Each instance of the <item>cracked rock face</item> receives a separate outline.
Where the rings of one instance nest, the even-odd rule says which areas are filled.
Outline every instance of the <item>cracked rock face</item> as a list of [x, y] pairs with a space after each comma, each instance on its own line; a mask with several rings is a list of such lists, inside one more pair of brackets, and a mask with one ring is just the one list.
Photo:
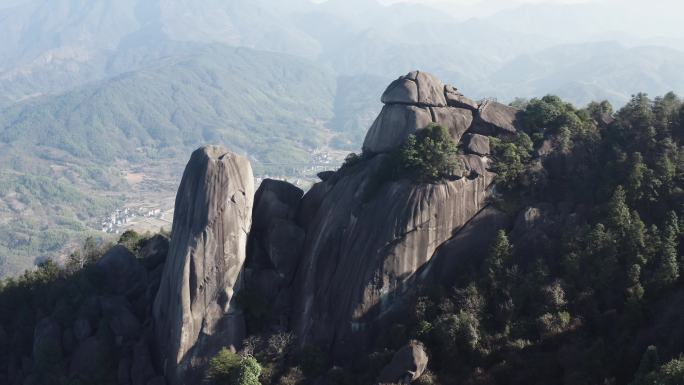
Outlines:
[[477, 115], [477, 122], [471, 131], [477, 134], [489, 135], [510, 134], [514, 134], [519, 130], [520, 122], [520, 111], [513, 107], [502, 104], [495, 101], [489, 101], [482, 104], [479, 108]]
[[171, 242], [159, 289], [154, 305], [154, 319], [160, 360], [170, 384], [199, 383], [203, 378], [201, 367], [222, 347], [239, 344], [244, 334], [244, 320], [240, 311], [236, 309], [232, 299], [241, 284], [241, 271], [245, 260], [247, 237], [251, 225], [252, 209], [254, 194], [254, 181], [251, 166], [245, 158], [230, 153], [222, 147], [208, 146], [195, 151], [186, 167], [176, 199]]
[[435, 76], [425, 72], [414, 71], [392, 82], [382, 96], [381, 101], [386, 104], [412, 104], [424, 106], [444, 107], [448, 105], [445, 97], [444, 84]]
[[443, 84], [441, 80], [430, 74], [417, 70], [395, 80], [387, 89], [380, 100], [385, 104], [380, 114], [369, 130], [363, 145], [363, 152], [367, 154], [375, 154], [388, 152], [402, 145], [409, 136], [435, 122], [447, 128], [455, 141], [459, 142], [464, 133], [477, 130], [481, 134], [492, 135], [502, 133], [515, 133], [518, 127], [519, 110], [496, 102], [486, 102], [481, 106], [464, 96], [453, 86]]
[[438, 247], [448, 240], [485, 206], [493, 174], [483, 170], [483, 175], [474, 174], [473, 178], [463, 178], [432, 184], [417, 184], [407, 180], [389, 182], [379, 186], [374, 185], [377, 170], [381, 169], [385, 155], [377, 155], [357, 170], [351, 170], [316, 186], [305, 196], [301, 206], [314, 215], [306, 223], [306, 239], [303, 256], [298, 269], [293, 308], [293, 325], [303, 344], [317, 344], [330, 347], [337, 356], [352, 354], [373, 338], [376, 323], [406, 289], [404, 285], [418, 269], [430, 261]]

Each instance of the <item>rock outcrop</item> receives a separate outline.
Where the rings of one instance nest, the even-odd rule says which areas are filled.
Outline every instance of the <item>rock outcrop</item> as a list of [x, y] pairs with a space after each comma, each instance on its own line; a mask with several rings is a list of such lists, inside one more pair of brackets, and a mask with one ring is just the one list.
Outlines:
[[[361, 163], [334, 173], [328, 172], [297, 202], [299, 192], [294, 186], [268, 181], [260, 188], [255, 206], [253, 232], [250, 236], [249, 284], [266, 295], [270, 303], [276, 304], [277, 314], [298, 337], [302, 345], [315, 344], [330, 350], [337, 357], [345, 357], [363, 349], [384, 326], [394, 321], [393, 317], [412, 288], [424, 283], [448, 282], [459, 268], [459, 261], [483, 255], [498, 230], [509, 225], [506, 215], [490, 207], [488, 201], [494, 176], [489, 170], [489, 135], [514, 133], [517, 114], [505, 107], [501, 113], [485, 104], [484, 110], [453, 87], [426, 73], [413, 72], [394, 81], [382, 96], [385, 107], [367, 134]], [[476, 127], [496, 127], [488, 133], [480, 134], [469, 133], [465, 144], [468, 154], [460, 156], [463, 172], [439, 183], [419, 183], [406, 179], [388, 180], [382, 176], [391, 157], [387, 153], [402, 145], [409, 135], [431, 123], [444, 124], [457, 142]]]
[[176, 200], [171, 244], [154, 305], [154, 316], [156, 339], [159, 346], [160, 360], [170, 384], [198, 383], [202, 375], [199, 370], [221, 347], [240, 344], [244, 331], [244, 320], [240, 311], [234, 307], [233, 294], [240, 285], [240, 276], [245, 259], [247, 238], [251, 223], [254, 188], [254, 180], [250, 164], [245, 158], [232, 154], [220, 147], [208, 146], [194, 152], [185, 170]]
[[381, 101], [386, 104], [409, 104], [425, 106], [442, 107], [447, 106], [447, 101], [445, 97], [444, 85], [440, 79], [426, 72], [413, 71], [391, 83], [381, 97]]
[[135, 256], [125, 247], [121, 245], [116, 245], [111, 249], [97, 262], [96, 266], [103, 274], [107, 286], [112, 289], [114, 294], [119, 295], [129, 295], [135, 292], [143, 291], [146, 280], [146, 272], [144, 267], [139, 264]]
[[505, 105], [495, 101], [486, 101], [478, 107], [476, 123], [470, 131], [477, 134], [490, 135], [515, 134], [520, 128], [521, 112], [517, 109], [513, 107]]
[[439, 246], [450, 238], [487, 205], [486, 200], [493, 175], [485, 170], [482, 175], [432, 184], [417, 184], [409, 180], [390, 181], [379, 186], [375, 182], [385, 156], [378, 155], [368, 161], [361, 169], [332, 178], [315, 186], [304, 198], [301, 208], [311, 216], [305, 225], [307, 235], [303, 257], [295, 280], [296, 288], [292, 313], [295, 331], [304, 342], [332, 346], [335, 354], [351, 353], [369, 341], [379, 321], [406, 289], [404, 285], [418, 269], [428, 263]]
[[305, 232], [295, 221], [299, 205], [304, 192], [299, 188], [286, 182], [266, 179], [261, 184], [255, 196], [252, 227], [249, 238], [248, 247], [248, 259], [245, 266], [246, 287], [255, 290], [267, 299], [275, 315], [274, 326], [281, 330], [285, 329], [288, 324], [287, 320], [289, 312], [289, 288], [292, 282], [301, 254], [305, 238]]
[[391, 362], [382, 370], [378, 379], [379, 383], [384, 384], [396, 384], [407, 385], [418, 379], [427, 368], [428, 361], [428, 357], [423, 344], [417, 341], [412, 341], [395, 353]]
[[485, 156], [490, 154], [490, 142], [489, 137], [483, 135], [475, 134], [466, 134], [463, 138], [464, 145], [466, 152], [477, 155], [481, 156]]
[[[199, 380], [199, 369], [223, 346], [239, 347], [245, 328], [243, 316], [233, 303], [233, 293], [244, 288], [263, 294], [273, 313], [269, 325], [271, 331], [294, 331], [301, 345], [315, 344], [342, 358], [365, 349], [384, 326], [395, 321], [394, 316], [413, 287], [438, 281], [449, 285], [462, 260], [481, 257], [498, 230], [508, 225], [507, 217], [487, 204], [495, 174], [489, 172], [489, 136], [515, 133], [517, 110], [475, 103], [430, 74], [415, 71], [393, 82], [382, 97], [384, 108], [366, 136], [363, 159], [355, 166], [320, 174], [320, 181], [306, 193], [289, 183], [271, 180], [263, 181], [253, 200], [252, 172], [247, 161], [214, 146], [196, 150], [188, 164], [177, 197], [172, 239], [154, 306], [155, 329], [161, 362], [170, 385]], [[444, 124], [458, 143], [467, 132], [466, 155], [459, 155], [463, 172], [436, 183], [420, 183], [406, 179], [389, 179], [383, 177], [391, 151], [402, 145], [409, 135], [433, 123]], [[422, 357], [414, 345], [397, 357], [403, 367], [408, 356], [419, 357], [414, 373], [420, 376]], [[484, 126], [490, 131], [475, 133]]]
[[520, 112], [516, 109], [493, 101], [487, 101], [480, 105], [464, 96], [453, 86], [445, 85], [436, 77], [424, 72], [414, 71], [393, 81], [383, 95], [381, 101], [385, 104], [380, 114], [369, 130], [363, 145], [363, 152], [367, 154], [376, 154], [390, 151], [401, 145], [409, 135], [434, 123], [445, 126], [455, 141], [459, 142], [464, 133], [468, 131], [486, 135], [510, 134], [519, 129]]

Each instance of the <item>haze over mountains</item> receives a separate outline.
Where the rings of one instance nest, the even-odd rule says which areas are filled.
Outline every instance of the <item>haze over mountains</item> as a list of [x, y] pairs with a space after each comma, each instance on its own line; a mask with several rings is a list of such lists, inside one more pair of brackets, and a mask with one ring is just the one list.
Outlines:
[[[134, 169], [148, 175], [152, 165], [164, 164], [169, 180], [158, 180], [154, 191], [172, 196], [187, 152], [202, 143], [217, 143], [250, 157], [258, 173], [299, 178], [298, 170], [313, 164], [314, 152], [357, 151], [370, 124], [382, 106], [377, 97], [389, 81], [413, 69], [429, 70], [475, 98], [493, 97], [505, 102], [553, 93], [580, 105], [605, 98], [620, 106], [636, 91], [657, 95], [671, 90], [684, 94], [684, 33], [678, 27], [674, 2], [658, 1], [642, 16], [623, 3], [551, 4], [491, 5], [481, 2], [473, 5], [398, 3], [386, 6], [371, 0], [331, 0], [317, 4], [304, 0], [153, 0], [0, 0], [0, 181], [0, 274], [17, 272], [33, 263], [31, 256], [56, 254], [86, 229], [99, 230], [99, 219], [142, 192], [134, 190], [120, 176]], [[657, 25], [648, 17], [653, 12], [663, 13], [663, 3], [671, 7]]]
[[[528, 4], [487, 15], [485, 1], [478, 8], [485, 16], [461, 20], [442, 10], [418, 4], [402, 3], [384, 6], [372, 0], [332, 0], [315, 5], [305, 0], [205, 1], [200, 5], [189, 1], [100, 0], [96, 1], [58, 0], [53, 1], [11, 0], [0, 5], [0, 31], [4, 37], [0, 52], [0, 76], [5, 103], [36, 95], [63, 91], [71, 87], [147, 66], [156, 59], [177, 53], [178, 46], [169, 47], [169, 42], [219, 43], [302, 56], [347, 75], [372, 74], [392, 78], [408, 69], [421, 67], [435, 72], [474, 95], [510, 99], [515, 96], [528, 97], [551, 92], [544, 83], [518, 89], [537, 77], [536, 70], [530, 70], [527, 76], [519, 76], [501, 91], [499, 82], [490, 79], [491, 75], [502, 73], [530, 55], [546, 60], [552, 72], [556, 67], [565, 82], [578, 85], [568, 95], [575, 103], [589, 102], [585, 89], [606, 88], [604, 96], [620, 104], [634, 92], [662, 93], [667, 90], [662, 84], [669, 73], [658, 73], [658, 67], [682, 64], [681, 53], [670, 50], [684, 47], [684, 32], [678, 29], [675, 8], [663, 9], [663, 1], [656, 2], [652, 11], [640, 14], [623, 2], [592, 2], [576, 4]], [[573, 44], [573, 52], [583, 58], [594, 57], [615, 62], [616, 71], [650, 75], [641, 89], [602, 73], [601, 82], [577, 60], [568, 61], [561, 55], [565, 44]], [[655, 12], [661, 15], [656, 25], [649, 16]], [[457, 2], [452, 2], [449, 9], [457, 16]], [[633, 47], [649, 45], [648, 53]], [[607, 52], [605, 44], [606, 40], [615, 42]], [[654, 52], [658, 57], [655, 63], [648, 64]], [[633, 59], [624, 63], [623, 56]]]

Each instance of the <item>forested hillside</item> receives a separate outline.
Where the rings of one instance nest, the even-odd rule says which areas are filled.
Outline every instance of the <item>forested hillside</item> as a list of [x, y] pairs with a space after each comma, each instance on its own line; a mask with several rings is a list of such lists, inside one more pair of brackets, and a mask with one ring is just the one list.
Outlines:
[[[98, 221], [121, 203], [121, 196], [130, 190], [121, 176], [121, 170], [164, 162], [172, 187], [178, 182], [185, 153], [204, 143], [224, 143], [236, 152], [248, 154], [260, 173], [279, 174], [306, 167], [314, 150], [331, 145], [340, 148], [356, 148], [359, 136], [373, 118], [363, 118], [363, 110], [373, 114], [377, 107], [366, 98], [365, 89], [352, 79], [337, 79], [334, 73], [305, 60], [291, 56], [217, 45], [204, 46], [186, 45], [188, 52], [156, 61], [153, 65], [59, 95], [37, 98], [7, 107], [0, 112], [0, 162], [4, 165], [0, 177], [0, 211], [5, 216], [0, 222], [0, 268], [2, 274], [15, 273], [31, 265], [36, 257], [55, 254], [72, 241], [81, 242], [84, 238], [81, 233], [96, 228]], [[168, 181], [158, 180], [159, 188], [164, 189]], [[333, 119], [332, 129], [325, 127]]]
[[[276, 321], [276, 307], [265, 298], [271, 294], [248, 288], [237, 294], [237, 305], [245, 312], [250, 335], [237, 355], [225, 350], [212, 361], [207, 378], [218, 384], [265, 384], [373, 384], [394, 353], [411, 340], [422, 343], [430, 360], [415, 384], [586, 384], [675, 385], [684, 380], [684, 331], [684, 260], [681, 249], [684, 221], [684, 154], [681, 142], [684, 131], [684, 106], [674, 93], [652, 99], [641, 93], [616, 112], [606, 101], [578, 109], [554, 95], [518, 103], [524, 110], [523, 130], [491, 139], [496, 191], [491, 203], [511, 217], [511, 225], [500, 232], [489, 246], [460, 260], [451, 286], [429, 284], [411, 288], [400, 321], [370, 337], [371, 350], [341, 361], [324, 348], [296, 345], [297, 335], [266, 327]], [[0, 378], [25, 378], [31, 383], [69, 383], [77, 379], [115, 384], [117, 368], [92, 361], [75, 361], [74, 344], [66, 336], [77, 332], [91, 338], [98, 360], [125, 359], [137, 335], [145, 342], [151, 303], [160, 275], [159, 264], [165, 254], [164, 239], [142, 240], [136, 234], [126, 234], [109, 256], [97, 263], [104, 250], [89, 242], [61, 268], [49, 261], [18, 279], [4, 281], [0, 294], [0, 347]], [[408, 139], [383, 170], [397, 170], [389, 176], [377, 174], [374, 192], [395, 180], [411, 180], [418, 185], [445, 185], [459, 151], [445, 129], [435, 126]], [[359, 174], [371, 157], [367, 154], [351, 158], [335, 178]], [[107, 298], [124, 288], [115, 283], [141, 276], [125, 290], [132, 310], [117, 310], [122, 305]], [[118, 276], [110, 266], [118, 254], [132, 275]], [[93, 297], [101, 298], [105, 318], [90, 312]], [[147, 357], [144, 366], [133, 366], [133, 373], [155, 376]], [[141, 258], [137, 266], [123, 246]], [[146, 351], [135, 343], [134, 358]], [[371, 203], [376, 197], [361, 194], [358, 198]], [[123, 346], [116, 345], [117, 335], [123, 335]], [[59, 329], [65, 339], [53, 339]], [[90, 320], [86, 332], [82, 319]]]

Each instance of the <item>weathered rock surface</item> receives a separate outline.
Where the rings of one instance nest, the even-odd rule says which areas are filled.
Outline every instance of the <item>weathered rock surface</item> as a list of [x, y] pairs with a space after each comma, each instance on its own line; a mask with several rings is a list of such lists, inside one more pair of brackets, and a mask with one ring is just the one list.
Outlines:
[[78, 341], [82, 341], [92, 335], [92, 328], [89, 320], [84, 318], [78, 318], [74, 323], [73, 329], [75, 337]]
[[158, 376], [154, 378], [147, 382], [147, 385], [166, 385], [167, 381], [163, 378], [165, 377]]
[[1, 324], [0, 327], [0, 348], [2, 348], [7, 344], [8, 340], [8, 336]]
[[466, 134], [463, 138], [464, 146], [466, 151], [471, 154], [477, 154], [475, 155], [485, 156], [490, 154], [490, 142], [489, 137], [483, 135], [475, 134]]
[[384, 153], [395, 149], [405, 142], [408, 136], [434, 123], [445, 126], [457, 143], [465, 133], [470, 130], [487, 135], [516, 132], [520, 113], [515, 109], [496, 102], [486, 102], [481, 106], [464, 96], [453, 86], [445, 85], [434, 76], [423, 72], [414, 71], [394, 81], [383, 94], [382, 101], [385, 105], [370, 129], [363, 144], [363, 153], [368, 154]]
[[241, 312], [235, 308], [232, 300], [234, 293], [240, 286], [240, 274], [245, 260], [247, 237], [251, 225], [254, 182], [250, 164], [245, 158], [232, 154], [220, 147], [208, 146], [194, 152], [185, 170], [176, 200], [171, 243], [160, 286], [154, 305], [154, 315], [156, 339], [167, 379], [171, 385], [200, 382], [201, 378], [200, 370], [207, 360], [222, 347], [239, 344], [244, 333], [244, 320]]
[[[322, 183], [305, 196], [302, 206], [313, 214], [306, 226], [307, 234], [303, 257], [295, 281], [298, 286], [294, 297], [293, 316], [295, 331], [305, 343], [317, 343], [328, 346], [341, 355], [360, 349], [364, 333], [370, 333], [375, 321], [392, 306], [394, 297], [399, 296], [404, 289], [403, 285], [420, 267], [429, 262], [437, 248], [450, 238], [486, 205], [486, 200], [493, 175], [487, 171], [482, 175], [434, 184], [416, 184], [407, 180], [388, 182], [378, 187], [373, 181], [386, 155], [378, 155], [371, 159], [360, 169]], [[314, 210], [307, 201], [309, 194], [314, 195], [313, 201], [320, 206]]]
[[146, 385], [148, 381], [155, 377], [155, 372], [152, 364], [152, 360], [148, 345], [143, 339], [134, 346], [130, 377], [132, 381], [132, 385]]
[[499, 230], [506, 229], [511, 225], [508, 215], [489, 205], [475, 216], [450, 239], [441, 245], [430, 262], [422, 267], [416, 275], [413, 285], [440, 283], [448, 286], [452, 284], [464, 267], [472, 263], [474, 258], [485, 256]]
[[112, 365], [112, 351], [110, 345], [106, 342], [93, 336], [81, 342], [72, 357], [70, 368], [70, 375], [87, 381], [92, 381], [98, 378], [98, 375], [103, 372], [107, 373], [107, 366]]
[[469, 109], [476, 112], [479, 107], [477, 103], [466, 97], [462, 94], [454, 87], [450, 85], [445, 85], [445, 95], [448, 106], [463, 108]]
[[159, 234], [144, 242], [140, 250], [140, 254], [144, 262], [145, 266], [148, 270], [152, 270], [164, 262], [167, 256], [169, 248], [169, 240], [166, 236]]
[[384, 93], [381, 98], [382, 103], [390, 104], [394, 103], [401, 104], [419, 104], [418, 89], [418, 84], [413, 80], [402, 77], [390, 84], [390, 85]]
[[59, 323], [50, 317], [46, 317], [39, 321], [36, 326], [34, 331], [33, 346], [33, 357], [43, 362], [48, 362], [62, 356], [62, 331]]
[[386, 104], [415, 104], [425, 106], [443, 107], [447, 105], [446, 99], [444, 93], [444, 85], [440, 79], [426, 72], [414, 71], [392, 82], [382, 96], [381, 101]]
[[427, 107], [420, 107], [412, 105], [391, 104], [384, 106], [381, 112], [369, 130], [365, 139], [362, 150], [366, 153], [380, 153], [390, 151], [396, 148], [405, 142], [409, 135], [428, 126], [433, 120], [430, 111]]
[[470, 132], [487, 135], [514, 134], [520, 129], [521, 111], [515, 108], [493, 101], [487, 101], [480, 106], [476, 117], [476, 122]]
[[146, 272], [143, 266], [139, 264], [135, 256], [125, 247], [121, 245], [116, 245], [111, 249], [98, 261], [96, 266], [103, 272], [107, 286], [114, 294], [121, 295], [137, 292], [144, 290], [144, 284], [146, 280]]
[[277, 219], [290, 220], [294, 219], [300, 201], [304, 193], [301, 189], [287, 182], [269, 179], [265, 179], [261, 184], [255, 195], [254, 202], [254, 210], [252, 224], [252, 231], [262, 231], [267, 229], [273, 220]]
[[473, 121], [473, 115], [471, 111], [466, 109], [451, 107], [431, 107], [430, 109], [433, 118], [433, 122], [443, 126], [448, 129], [448, 130], [455, 142], [459, 142], [465, 132], [470, 128]]
[[427, 368], [428, 362], [428, 357], [425, 351], [423, 344], [417, 341], [411, 341], [410, 343], [399, 350], [393, 357], [392, 361], [382, 370], [378, 379], [379, 383], [404, 384], [409, 384], [419, 378]]
[[119, 337], [123, 341], [129, 341], [134, 339], [139, 335], [141, 328], [141, 323], [133, 313], [129, 307], [129, 305], [123, 297], [104, 297], [100, 300], [104, 317], [108, 320], [108, 324], [115, 337]]

